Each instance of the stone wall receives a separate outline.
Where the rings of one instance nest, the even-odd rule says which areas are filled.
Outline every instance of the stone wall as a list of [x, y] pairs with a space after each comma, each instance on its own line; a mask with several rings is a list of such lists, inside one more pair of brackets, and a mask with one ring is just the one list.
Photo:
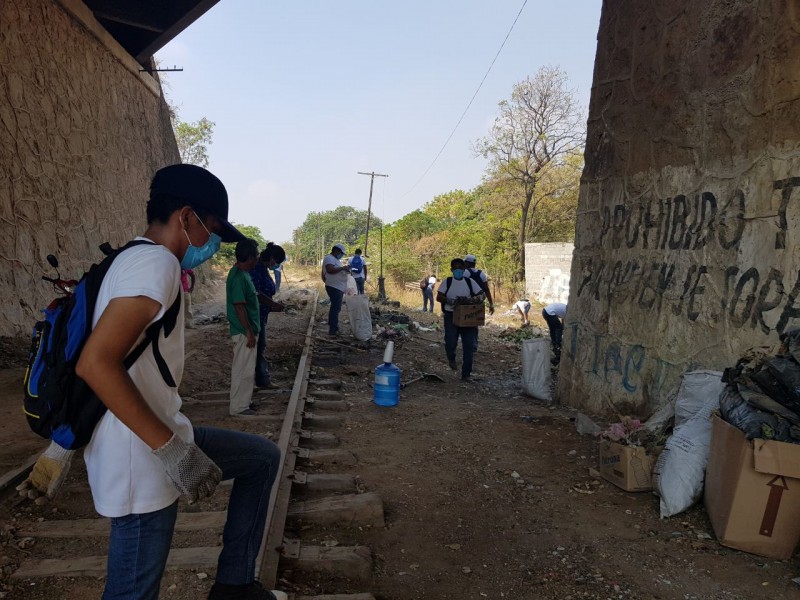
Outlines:
[[545, 304], [556, 302], [567, 302], [569, 293], [570, 273], [574, 243], [526, 243], [525, 248], [525, 266], [526, 292], [529, 297]]
[[593, 411], [647, 413], [669, 392], [685, 369], [697, 367], [724, 368], [749, 347], [777, 342], [781, 332], [800, 324], [800, 37], [800, 6], [797, 2], [737, 0], [703, 2], [634, 0], [619, 2], [604, 0], [590, 106], [584, 173], [582, 179], [571, 286], [558, 393], [561, 401]]
[[144, 229], [148, 181], [159, 167], [180, 161], [166, 106], [158, 85], [135, 73], [119, 59], [120, 48], [111, 48], [55, 0], [1, 0], [0, 11], [0, 237], [0, 336], [27, 334], [38, 311], [54, 294], [39, 276], [53, 273], [45, 258], [50, 252], [59, 256], [62, 276], [76, 276], [102, 256], [97, 247], [106, 240], [117, 246]]

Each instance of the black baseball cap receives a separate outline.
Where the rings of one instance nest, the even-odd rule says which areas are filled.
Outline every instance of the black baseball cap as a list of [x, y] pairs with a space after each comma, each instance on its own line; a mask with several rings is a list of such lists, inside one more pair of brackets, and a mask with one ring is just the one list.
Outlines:
[[228, 212], [229, 206], [227, 192], [222, 182], [208, 170], [192, 164], [175, 164], [162, 168], [157, 171], [152, 180], [150, 188], [150, 194], [151, 198], [159, 194], [163, 194], [184, 199], [188, 205], [195, 209], [214, 216], [220, 221], [222, 227], [218, 234], [224, 242], [237, 242], [247, 238], [228, 221]]

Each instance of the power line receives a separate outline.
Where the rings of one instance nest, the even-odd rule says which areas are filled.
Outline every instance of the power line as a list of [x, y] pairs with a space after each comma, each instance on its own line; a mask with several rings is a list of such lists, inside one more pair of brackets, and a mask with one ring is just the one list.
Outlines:
[[427, 168], [411, 188], [398, 198], [399, 201], [404, 198], [414, 190], [430, 171], [449, 143], [457, 129], [461, 123], [483, 85], [512, 32], [528, 1], [524, 0], [520, 9], [490, 65], [461, 116], [441, 148]]

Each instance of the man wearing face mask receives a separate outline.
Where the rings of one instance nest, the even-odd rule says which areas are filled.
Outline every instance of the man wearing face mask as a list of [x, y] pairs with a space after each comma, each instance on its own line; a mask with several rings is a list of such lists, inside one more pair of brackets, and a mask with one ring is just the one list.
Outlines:
[[454, 305], [461, 303], [473, 303], [483, 302], [484, 298], [481, 287], [473, 280], [469, 276], [465, 276], [465, 263], [461, 258], [456, 258], [451, 261], [452, 277], [446, 278], [439, 287], [437, 294], [437, 302], [441, 303], [444, 317], [445, 334], [445, 348], [450, 368], [457, 371], [456, 352], [459, 335], [461, 339], [463, 348], [463, 361], [461, 371], [462, 380], [469, 380], [471, 375], [473, 362], [475, 335], [477, 335], [477, 327], [460, 327], [455, 325], [453, 321]]
[[[103, 281], [97, 298], [92, 331], [81, 353], [75, 372], [88, 384], [108, 408], [95, 430], [84, 456], [96, 511], [111, 519], [105, 599], [157, 599], [178, 512], [178, 499], [182, 494], [191, 504], [211, 495], [220, 480], [235, 479], [225, 528], [216, 579], [208, 599], [274, 600], [275, 596], [255, 580], [255, 563], [264, 526], [270, 492], [281, 458], [277, 446], [260, 436], [214, 428], [194, 427], [182, 412], [178, 390], [184, 366], [184, 327], [182, 309], [172, 323], [165, 323], [157, 340], [158, 350], [175, 385], [170, 387], [160, 372], [151, 344], [128, 370], [124, 359], [147, 329], [181, 298], [181, 269], [193, 269], [214, 255], [221, 243], [241, 240], [245, 237], [227, 221], [228, 199], [224, 186], [214, 175], [198, 166], [179, 164], [160, 169], [152, 179], [147, 210], [147, 229], [141, 238], [145, 243], [127, 249], [115, 259]], [[60, 454], [61, 472], [50, 472], [53, 479], [66, 472], [73, 451]], [[53, 485], [39, 480], [37, 488], [53, 497], [63, 477]]]
[[285, 252], [281, 246], [269, 242], [259, 257], [259, 262], [249, 273], [254, 285], [258, 299], [260, 311], [260, 329], [256, 349], [255, 386], [264, 389], [275, 389], [279, 387], [272, 383], [265, 356], [267, 323], [270, 312], [280, 312], [284, 310], [284, 305], [273, 300], [273, 296], [276, 294], [277, 284], [272, 278], [270, 271], [277, 276], [280, 265], [286, 258]]
[[338, 243], [333, 246], [330, 254], [326, 255], [322, 264], [322, 275], [326, 291], [330, 299], [330, 305], [328, 318], [329, 334], [333, 336], [339, 336], [339, 314], [341, 310], [343, 297], [347, 288], [347, 278], [350, 267], [342, 264], [341, 260], [346, 251], [345, 245]]

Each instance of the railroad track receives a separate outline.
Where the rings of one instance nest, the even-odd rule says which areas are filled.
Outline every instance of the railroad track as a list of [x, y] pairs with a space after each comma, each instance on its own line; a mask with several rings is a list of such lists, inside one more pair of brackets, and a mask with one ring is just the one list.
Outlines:
[[[315, 335], [317, 297], [310, 303], [309, 319], [291, 392], [257, 391], [253, 399], [260, 404], [259, 415], [245, 420], [223, 416], [228, 402], [228, 390], [199, 393], [184, 399], [183, 410], [195, 425], [235, 428], [269, 437], [278, 444], [284, 458], [271, 493], [266, 526], [257, 565], [257, 578], [268, 588], [286, 589], [295, 600], [375, 600], [371, 593], [358, 591], [369, 587], [373, 566], [372, 551], [364, 546], [314, 545], [303, 540], [303, 532], [320, 528], [329, 530], [384, 526], [383, 503], [378, 495], [363, 491], [356, 479], [345, 470], [356, 463], [355, 456], [340, 446], [335, 430], [344, 424], [349, 406], [341, 391], [341, 379], [313, 379], [310, 374], [315, 357], [324, 360], [343, 351], [342, 344], [328, 344]], [[109, 529], [108, 518], [58, 518], [59, 498], [51, 508], [47, 506], [16, 514], [15, 524], [5, 530], [26, 556], [9, 574], [14, 590], [1, 598], [62, 597], [81, 600], [80, 591], [86, 590], [88, 597], [98, 597], [106, 570], [106, 555], [96, 553], [98, 543], [105, 543]], [[225, 482], [211, 498], [191, 506], [182, 501], [160, 596], [172, 598], [205, 598], [221, 547], [221, 533], [225, 520], [230, 482]], [[83, 472], [64, 487], [74, 503], [91, 505], [90, 494]], [[30, 458], [25, 464], [0, 478], [12, 505], [20, 510], [24, 500], [9, 496], [14, 482], [24, 477], [32, 465]], [[37, 597], [31, 590], [40, 590], [45, 594]], [[63, 597], [52, 590], [63, 590]]]

